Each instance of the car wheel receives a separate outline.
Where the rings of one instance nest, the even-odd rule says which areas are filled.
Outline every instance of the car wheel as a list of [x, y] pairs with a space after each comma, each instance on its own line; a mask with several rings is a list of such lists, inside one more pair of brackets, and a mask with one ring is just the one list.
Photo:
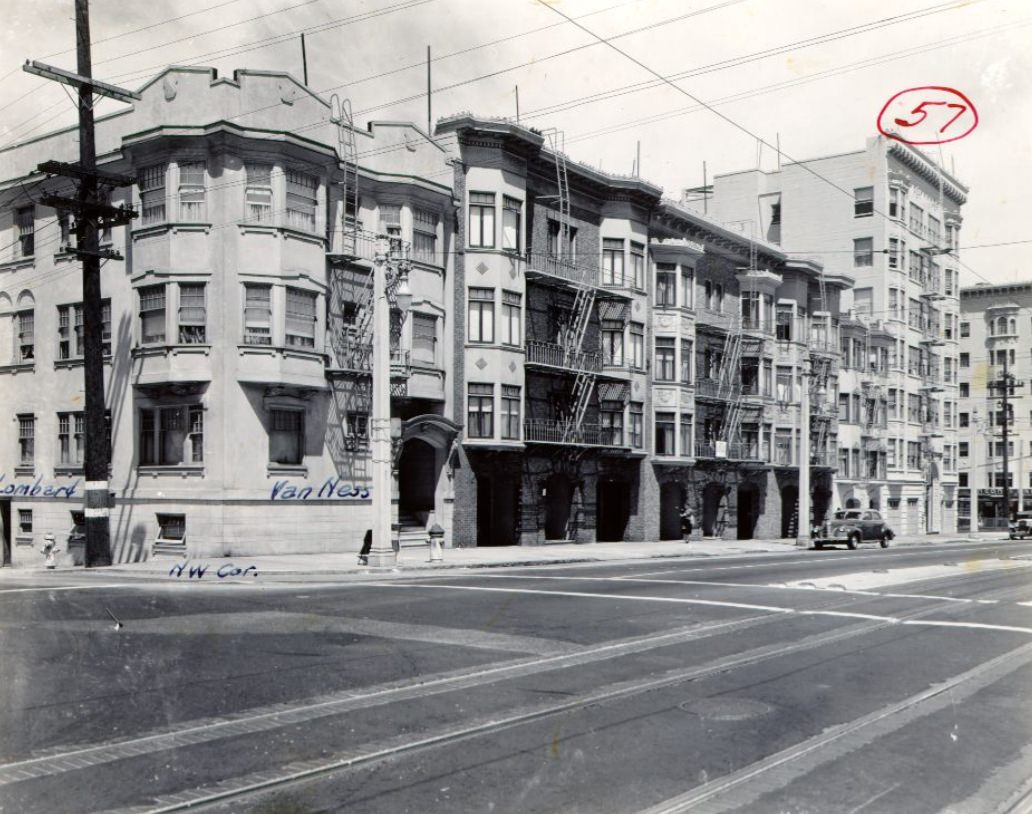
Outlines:
[[888, 536], [883, 535], [880, 539], [880, 544], [881, 548], [888, 548], [889, 544]]
[[819, 541], [815, 541], [814, 544], [814, 548], [817, 550], [822, 550], [824, 546], [823, 542]]
[[858, 533], [854, 533], [849, 536], [847, 543], [847, 547], [851, 550], [856, 550], [860, 541], [860, 536]]

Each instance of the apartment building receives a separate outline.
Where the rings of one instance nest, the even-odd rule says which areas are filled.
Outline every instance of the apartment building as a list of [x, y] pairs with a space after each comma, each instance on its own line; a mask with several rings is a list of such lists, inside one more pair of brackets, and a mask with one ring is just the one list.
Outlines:
[[[374, 123], [362, 132], [346, 127], [331, 105], [285, 74], [244, 71], [221, 77], [209, 68], [168, 68], [141, 88], [142, 101], [96, 121], [99, 166], [135, 177], [136, 186], [111, 191], [111, 203], [132, 205], [139, 215], [130, 225], [105, 231], [102, 242], [125, 258], [103, 264], [105, 383], [110, 423], [113, 554], [118, 561], [143, 559], [159, 551], [208, 557], [290, 551], [357, 550], [369, 521], [369, 334], [370, 271], [377, 258], [408, 276], [413, 301], [407, 314], [394, 310], [392, 338], [392, 406], [399, 515], [450, 523], [450, 491], [443, 465], [457, 431], [444, 367], [453, 350], [444, 322], [452, 294], [447, 270], [454, 233], [453, 205], [445, 151], [412, 124]], [[71, 192], [70, 181], [42, 177], [36, 166], [46, 160], [76, 161], [77, 131], [67, 128], [0, 152], [0, 233], [5, 235], [0, 273], [0, 506], [6, 560], [38, 562], [43, 533], [54, 533], [62, 550], [82, 531], [83, 403], [81, 273], [68, 247], [74, 239], [74, 224], [38, 202], [42, 192]]]
[[[810, 465], [814, 523], [835, 503], [832, 475], [840, 465], [860, 475], [866, 460], [836, 458], [839, 434], [858, 414], [838, 411], [839, 380], [865, 352], [842, 353], [851, 327], [837, 318], [853, 275], [788, 255], [773, 240], [744, 234], [672, 201], [646, 180], [607, 174], [565, 156], [561, 135], [465, 114], [441, 119], [432, 136], [407, 123], [376, 122], [356, 130], [338, 99], [322, 100], [288, 75], [243, 70], [222, 78], [209, 68], [169, 68], [142, 87], [142, 101], [96, 123], [100, 166], [136, 178], [134, 187], [111, 190], [111, 203], [132, 205], [139, 217], [104, 232], [104, 245], [123, 255], [102, 269], [111, 464], [113, 554], [120, 562], [164, 554], [210, 557], [280, 552], [356, 551], [370, 522], [371, 282], [374, 265], [385, 267], [391, 315], [392, 516], [400, 545], [424, 543], [427, 526], [441, 524], [448, 545], [499, 545], [679, 538], [681, 509], [693, 509], [699, 534], [719, 538], [796, 536], [800, 464]], [[36, 171], [45, 160], [74, 161], [76, 131], [68, 128], [0, 152], [0, 232], [7, 236], [0, 268], [0, 400], [10, 420], [0, 423], [0, 513], [8, 562], [35, 562], [44, 533], [69, 547], [82, 532], [82, 282], [71, 247], [75, 224], [39, 203], [42, 192], [70, 192], [69, 182]], [[810, 398], [810, 421], [803, 426], [803, 393]], [[808, 436], [811, 460], [800, 458]]]
[[869, 138], [863, 150], [786, 164], [776, 171], [751, 170], [720, 175], [688, 205], [777, 245], [788, 257], [814, 259], [829, 273], [855, 277], [841, 325], [842, 374], [837, 395], [840, 429], [834, 508], [869, 507], [881, 510], [898, 533], [953, 531], [957, 528], [959, 357], [958, 238], [968, 188], [921, 151], [888, 138]]
[[[1032, 509], [1032, 344], [1032, 281], [996, 285], [983, 284], [961, 289], [959, 334], [961, 338], [958, 428], [959, 490], [958, 526], [965, 530], [993, 530], [1007, 527], [1008, 513], [1004, 507], [1003, 487], [1011, 488], [1009, 514]], [[1013, 385], [1005, 412], [1002, 396], [1005, 368]], [[1007, 468], [1005, 473], [1003, 430], [1007, 426]]]

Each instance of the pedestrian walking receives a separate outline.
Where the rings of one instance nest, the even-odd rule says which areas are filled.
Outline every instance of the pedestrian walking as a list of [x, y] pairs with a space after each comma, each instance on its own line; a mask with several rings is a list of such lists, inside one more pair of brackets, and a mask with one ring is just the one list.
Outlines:
[[368, 556], [370, 552], [372, 544], [372, 529], [367, 529], [364, 537], [363, 544], [358, 556], [358, 564], [363, 565], [368, 565]]

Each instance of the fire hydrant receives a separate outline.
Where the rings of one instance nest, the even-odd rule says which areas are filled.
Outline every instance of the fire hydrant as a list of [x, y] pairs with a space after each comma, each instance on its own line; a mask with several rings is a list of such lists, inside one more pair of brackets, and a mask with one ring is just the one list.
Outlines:
[[48, 569], [56, 569], [56, 555], [57, 551], [55, 537], [51, 532], [44, 535], [44, 544], [41, 549], [41, 553], [45, 556], [45, 567]]
[[438, 562], [443, 561], [442, 545], [445, 532], [439, 524], [435, 523], [428, 531], [429, 552], [429, 562]]

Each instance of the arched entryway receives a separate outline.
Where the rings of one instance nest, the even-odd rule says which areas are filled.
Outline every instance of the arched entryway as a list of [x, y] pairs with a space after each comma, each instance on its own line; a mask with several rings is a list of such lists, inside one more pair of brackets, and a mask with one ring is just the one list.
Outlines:
[[743, 483], [738, 487], [737, 502], [737, 535], [740, 540], [752, 539], [755, 532], [755, 526], [759, 516], [759, 488], [753, 483]]
[[434, 510], [437, 475], [436, 451], [432, 445], [420, 439], [414, 438], [404, 444], [398, 467], [399, 507], [399, 524], [406, 525], [417, 524], [425, 527], [430, 512]]
[[596, 491], [597, 505], [597, 522], [596, 539], [600, 542], [617, 542], [623, 540], [630, 515], [630, 483], [618, 480], [599, 480]]
[[853, 497], [848, 497], [845, 502], [845, 509], [857, 509], [861, 508], [861, 506], [859, 498]]
[[703, 535], [708, 537], [721, 536], [726, 522], [726, 499], [724, 487], [716, 483], [709, 483], [703, 491], [703, 508], [702, 529]]
[[660, 485], [660, 527], [659, 531], [661, 540], [682, 540], [681, 520], [680, 513], [686, 502], [686, 496], [684, 487], [678, 483], [667, 482]]
[[554, 474], [547, 479], [545, 489], [545, 532], [546, 540], [565, 540], [569, 538], [574, 485], [570, 478], [561, 474]]
[[798, 532], [797, 519], [799, 494], [798, 487], [792, 483], [783, 487], [781, 491], [781, 538], [795, 538]]

